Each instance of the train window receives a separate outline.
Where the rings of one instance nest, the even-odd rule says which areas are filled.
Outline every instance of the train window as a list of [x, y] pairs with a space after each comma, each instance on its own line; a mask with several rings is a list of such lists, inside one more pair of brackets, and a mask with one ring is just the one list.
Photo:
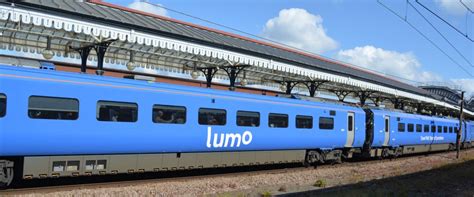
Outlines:
[[319, 129], [331, 130], [334, 129], [334, 120], [333, 118], [325, 117], [320, 117], [319, 120]]
[[286, 114], [282, 114], [270, 113], [269, 116], [268, 122], [268, 126], [274, 128], [287, 128], [288, 126], [288, 115]]
[[424, 132], [429, 132], [430, 128], [429, 125], [424, 125]]
[[385, 132], [389, 132], [389, 118], [386, 117], [385, 120]]
[[405, 132], [405, 123], [398, 123], [398, 132]]
[[78, 118], [79, 106], [79, 102], [77, 99], [69, 98], [50, 97], [36, 96], [30, 96], [28, 104], [28, 116], [33, 119], [43, 119], [66, 120], [75, 120]]
[[414, 132], [414, 124], [408, 124], [407, 127], [408, 132]]
[[439, 132], [437, 133], [442, 133], [442, 126], [438, 126], [437, 131]]
[[204, 108], [200, 108], [199, 111], [199, 116], [198, 121], [199, 119], [199, 124], [204, 125], [225, 125], [226, 123], [226, 111], [222, 109], [214, 109]]
[[454, 127], [454, 131], [452, 132], [457, 133], [458, 131], [458, 127]]
[[433, 125], [431, 127], [431, 132], [434, 133], [436, 132], [436, 127], [437, 126]]
[[313, 117], [311, 116], [297, 115], [296, 118], [296, 128], [300, 128], [309, 129], [313, 128]]
[[122, 102], [106, 101], [98, 101], [97, 106], [96, 118], [100, 121], [125, 122], [135, 122], [137, 121], [138, 111], [138, 105], [135, 103]]
[[237, 125], [240, 126], [258, 127], [260, 124], [260, 114], [259, 112], [241, 111], [237, 111]]
[[154, 105], [153, 108], [152, 117], [152, 121], [155, 123], [180, 124], [184, 124], [186, 121], [186, 108], [181, 106], [177, 106], [159, 105]]
[[4, 94], [0, 94], [0, 117], [4, 117], [6, 114], [6, 95]]
[[422, 132], [422, 125], [421, 124], [417, 124], [416, 127], [416, 132]]
[[443, 132], [446, 133], [448, 132], [448, 127], [446, 126], [443, 127]]
[[449, 133], [453, 133], [453, 127], [449, 127]]

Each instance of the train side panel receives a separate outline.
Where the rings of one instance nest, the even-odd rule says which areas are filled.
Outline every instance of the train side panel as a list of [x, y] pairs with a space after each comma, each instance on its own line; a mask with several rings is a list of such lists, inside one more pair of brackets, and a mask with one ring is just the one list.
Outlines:
[[[8, 97], [7, 105], [10, 110], [7, 116], [2, 120], [2, 155], [7, 156], [18, 155], [25, 156], [44, 155], [115, 154], [141, 153], [194, 152], [269, 150], [323, 149], [345, 148], [347, 140], [347, 115], [349, 111], [355, 113], [355, 132], [352, 147], [361, 146], [364, 140], [365, 121], [362, 109], [331, 104], [320, 104], [281, 98], [270, 98], [239, 93], [223, 93], [219, 91], [154, 84], [148, 84], [129, 80], [122, 84], [113, 79], [84, 76], [72, 77], [68, 74], [54, 73], [45, 74], [35, 71], [30, 73], [22, 71], [12, 70], [8, 74], [22, 76], [2, 78], [2, 89]], [[78, 99], [79, 103], [79, 116], [77, 120], [56, 120], [34, 119], [28, 117], [28, 100], [31, 96], [41, 96]], [[106, 101], [136, 103], [138, 107], [138, 118], [136, 122], [106, 122], [97, 120], [97, 101]], [[157, 124], [152, 122], [152, 109], [155, 104], [164, 105], [185, 106], [187, 113], [186, 122], [182, 124]], [[197, 123], [199, 108], [225, 109], [227, 116], [226, 124], [222, 126], [216, 125], [201, 125]], [[244, 127], [236, 126], [236, 114], [238, 110], [260, 112], [260, 127]], [[271, 113], [280, 113], [289, 115], [288, 128], [270, 128], [267, 117]], [[313, 115], [313, 129], [295, 129], [295, 115]], [[319, 129], [318, 121], [320, 117], [334, 118], [334, 128], [326, 130]], [[231, 143], [234, 137], [237, 142]]]
[[[452, 120], [441, 118], [390, 111], [374, 109], [374, 139], [372, 147], [390, 147], [392, 148], [403, 147], [403, 153], [411, 153], [432, 151], [443, 150], [452, 148], [456, 140], [456, 127], [458, 127], [456, 120]], [[385, 119], [388, 119], [389, 124], [389, 128], [386, 128], [386, 123]], [[388, 136], [389, 140], [385, 140]], [[384, 131], [389, 131], [388, 134]]]

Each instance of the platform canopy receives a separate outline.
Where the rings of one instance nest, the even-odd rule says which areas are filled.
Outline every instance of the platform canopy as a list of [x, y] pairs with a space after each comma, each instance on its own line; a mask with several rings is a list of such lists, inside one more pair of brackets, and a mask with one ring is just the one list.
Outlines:
[[[102, 42], [111, 42], [105, 55], [104, 68], [151, 75], [175, 77], [190, 80], [205, 80], [205, 75], [201, 74], [191, 79], [191, 75], [196, 68], [225, 68], [235, 66], [246, 66], [237, 79], [237, 84], [278, 91], [283, 90], [286, 82], [295, 82], [293, 92], [307, 94], [308, 82], [318, 82], [318, 93], [345, 91], [352, 92], [350, 96], [358, 95], [357, 91], [370, 93], [367, 98], [379, 97], [382, 102], [393, 99], [403, 100], [411, 103], [428, 105], [454, 111], [459, 109], [456, 105], [437, 99], [429, 91], [398, 81], [386, 76], [351, 65], [293, 49], [240, 36], [164, 17], [138, 11], [94, 0], [87, 1], [49, 0], [11, 0], [0, 2], [0, 49], [4, 55], [22, 57], [41, 60], [45, 60], [42, 52], [49, 46], [54, 55], [48, 61], [80, 65], [81, 57], [77, 51], [70, 49]], [[229, 74], [223, 69], [217, 69], [213, 81], [217, 83], [228, 84]], [[92, 50], [87, 63], [90, 67], [97, 65], [97, 54]], [[474, 115], [468, 110], [467, 114]], [[241, 83], [245, 79], [246, 83]]]

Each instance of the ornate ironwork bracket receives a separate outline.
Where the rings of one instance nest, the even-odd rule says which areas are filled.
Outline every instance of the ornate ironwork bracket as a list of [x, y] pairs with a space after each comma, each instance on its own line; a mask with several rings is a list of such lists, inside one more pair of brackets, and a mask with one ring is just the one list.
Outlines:
[[103, 75], [104, 71], [103, 70], [103, 65], [104, 57], [108, 47], [111, 43], [115, 41], [116, 40], [107, 40], [109, 41], [104, 41], [99, 43], [95, 43], [88, 45], [80, 47], [75, 48], [70, 46], [69, 48], [76, 51], [80, 54], [81, 58], [81, 73], [86, 73], [87, 67], [87, 59], [92, 49], [95, 49], [98, 59], [98, 63], [96, 73], [98, 75]]
[[249, 65], [233, 65], [235, 66], [231, 66], [221, 67], [227, 74], [229, 78], [230, 82], [229, 90], [234, 91], [235, 89], [235, 83], [236, 79], [241, 71], [243, 71], [245, 68], [251, 66]]

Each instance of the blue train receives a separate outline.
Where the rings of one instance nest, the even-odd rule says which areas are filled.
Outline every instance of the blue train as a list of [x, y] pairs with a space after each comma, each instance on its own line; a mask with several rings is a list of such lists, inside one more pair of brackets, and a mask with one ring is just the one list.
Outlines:
[[456, 120], [397, 112], [374, 108], [362, 108], [344, 105], [199, 88], [63, 72], [22, 68], [0, 65], [0, 168], [0, 182], [3, 187], [9, 186], [14, 176], [25, 179], [71, 176], [84, 176], [108, 174], [149, 172], [173, 170], [288, 163], [300, 163], [315, 164], [325, 162], [336, 162], [342, 159], [357, 156], [386, 157], [415, 153], [453, 149], [456, 139], [456, 132], [459, 127], [463, 127], [462, 139], [464, 146], [469, 147], [474, 140], [474, 123], [466, 122], [461, 125]]

